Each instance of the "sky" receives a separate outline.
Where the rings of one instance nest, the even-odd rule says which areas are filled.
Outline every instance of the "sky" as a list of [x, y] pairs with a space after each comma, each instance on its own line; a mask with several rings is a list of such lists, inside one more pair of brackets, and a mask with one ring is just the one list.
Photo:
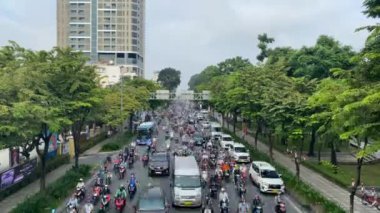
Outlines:
[[[313, 45], [320, 34], [325, 34], [333, 37], [345, 45], [351, 45], [355, 50], [359, 50], [363, 47], [367, 32], [355, 32], [356, 28], [373, 23], [375, 21], [366, 18], [362, 13], [362, 1], [358, 0], [146, 0], [146, 40], [145, 71], [147, 79], [151, 79], [154, 72], [167, 67], [172, 67], [181, 71], [181, 82], [180, 89], [187, 89], [187, 83], [192, 75], [200, 72], [206, 67], [220, 62], [228, 58], [239, 56], [250, 59], [252, 63], [256, 63], [256, 55], [258, 55], [257, 40], [257, 35], [265, 32], [276, 40], [272, 46], [288, 46], [296, 48]], [[14, 40], [24, 47], [36, 50], [44, 49], [48, 50], [56, 45], [56, 0], [0, 0], [0, 46], [6, 45], [9, 40]]]

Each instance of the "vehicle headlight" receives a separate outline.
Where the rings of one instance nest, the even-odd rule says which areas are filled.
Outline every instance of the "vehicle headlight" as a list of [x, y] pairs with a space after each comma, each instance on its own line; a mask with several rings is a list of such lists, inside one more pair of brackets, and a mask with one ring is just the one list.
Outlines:
[[268, 188], [269, 186], [269, 184], [264, 182], [262, 182], [261, 185], [263, 188]]

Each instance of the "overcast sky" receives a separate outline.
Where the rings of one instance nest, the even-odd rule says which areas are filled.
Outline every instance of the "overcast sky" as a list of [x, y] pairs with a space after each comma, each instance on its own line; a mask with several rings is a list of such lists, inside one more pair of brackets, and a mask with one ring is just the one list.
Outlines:
[[[257, 44], [257, 35], [264, 32], [275, 38], [274, 46], [291, 46], [297, 48], [306, 45], [312, 45], [320, 34], [326, 34], [332, 36], [345, 44], [353, 46], [357, 50], [362, 48], [367, 32], [354, 32], [355, 28], [375, 22], [366, 18], [362, 13], [362, 1], [358, 0], [146, 0], [146, 78], [151, 78], [154, 71], [167, 67], [172, 67], [182, 71], [182, 78], [181, 89], [186, 89], [190, 76], [203, 70], [206, 66], [215, 64], [227, 58], [238, 56], [248, 58], [255, 64], [255, 58], [258, 53]], [[0, 46], [5, 45], [8, 40], [13, 40], [28, 48], [36, 49], [49, 49], [56, 45], [56, 0], [0, 0]]]

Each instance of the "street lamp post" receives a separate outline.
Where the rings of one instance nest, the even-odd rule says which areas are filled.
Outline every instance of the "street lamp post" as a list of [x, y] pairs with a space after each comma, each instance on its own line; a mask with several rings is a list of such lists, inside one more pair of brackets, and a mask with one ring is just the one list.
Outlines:
[[122, 73], [123, 75], [123, 70], [124, 66], [120, 66], [120, 114], [122, 122], [121, 125], [121, 132], [124, 132], [124, 127], [123, 110], [123, 77]]

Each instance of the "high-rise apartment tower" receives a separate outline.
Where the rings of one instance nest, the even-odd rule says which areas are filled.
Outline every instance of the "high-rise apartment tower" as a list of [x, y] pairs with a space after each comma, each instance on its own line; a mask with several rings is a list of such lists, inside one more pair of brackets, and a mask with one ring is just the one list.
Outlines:
[[81, 51], [89, 57], [92, 64], [105, 64], [122, 67], [124, 72], [132, 73], [138, 76], [144, 76], [145, 20], [145, 0], [57, 0], [57, 41], [59, 47], [70, 47], [77, 51]]

